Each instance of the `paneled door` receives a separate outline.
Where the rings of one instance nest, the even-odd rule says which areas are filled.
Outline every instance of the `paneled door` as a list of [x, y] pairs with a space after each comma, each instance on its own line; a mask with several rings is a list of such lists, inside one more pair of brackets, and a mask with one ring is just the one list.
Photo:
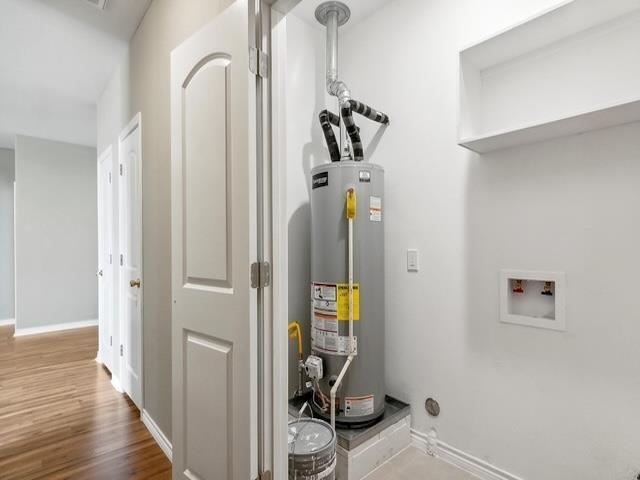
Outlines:
[[172, 342], [173, 474], [175, 479], [204, 480], [254, 479], [257, 475], [256, 336], [257, 296], [250, 283], [250, 263], [256, 256], [256, 175], [255, 78], [249, 71], [249, 23], [252, 17], [247, 1], [238, 0], [171, 53], [172, 198]]
[[119, 284], [120, 292], [119, 299], [120, 377], [122, 388], [142, 412], [143, 404], [143, 365], [142, 338], [143, 333], [142, 316], [142, 178], [141, 114], [137, 114], [122, 132], [119, 138], [119, 228]]
[[113, 229], [114, 225], [113, 196], [113, 161], [112, 148], [108, 147], [99, 157], [97, 167], [98, 217], [98, 268], [99, 330], [99, 345], [98, 360], [112, 372], [114, 359], [113, 350], [114, 293], [113, 256]]

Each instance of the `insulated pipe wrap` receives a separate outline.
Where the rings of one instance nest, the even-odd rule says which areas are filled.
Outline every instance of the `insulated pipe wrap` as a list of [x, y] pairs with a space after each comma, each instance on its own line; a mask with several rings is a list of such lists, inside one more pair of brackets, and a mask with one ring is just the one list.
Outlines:
[[362, 161], [364, 157], [363, 147], [358, 129], [353, 120], [350, 104], [348, 102], [342, 106], [341, 112], [345, 127], [351, 141], [353, 149], [354, 161]]
[[360, 114], [374, 121], [385, 125], [389, 125], [389, 119], [388, 115], [378, 111], [363, 103], [356, 100], [350, 100], [349, 103], [351, 107], [355, 112]]
[[320, 122], [325, 138], [330, 155], [331, 161], [334, 162], [340, 161], [340, 149], [331, 125], [333, 123], [339, 125], [339, 117], [326, 109], [320, 112], [319, 117]]
[[337, 127], [341, 126], [340, 125], [340, 117], [332, 112], [327, 110], [323, 110], [323, 112], [326, 112], [328, 120], [331, 124]]

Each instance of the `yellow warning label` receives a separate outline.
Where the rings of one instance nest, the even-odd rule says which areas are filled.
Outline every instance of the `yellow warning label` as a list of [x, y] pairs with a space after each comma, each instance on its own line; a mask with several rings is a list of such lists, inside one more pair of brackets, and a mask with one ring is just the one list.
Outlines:
[[[349, 321], [349, 284], [337, 284], [338, 294], [337, 317], [339, 321]], [[359, 288], [359, 284], [353, 284], [353, 302], [354, 308], [353, 317], [354, 321], [360, 320], [360, 311], [359, 307], [360, 301]]]

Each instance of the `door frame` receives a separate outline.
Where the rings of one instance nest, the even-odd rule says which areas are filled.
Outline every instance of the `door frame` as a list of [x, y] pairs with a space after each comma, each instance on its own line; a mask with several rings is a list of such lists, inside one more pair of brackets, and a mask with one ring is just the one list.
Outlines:
[[[115, 198], [113, 190], [113, 186], [115, 182], [113, 148], [110, 144], [97, 158], [97, 197], [98, 210], [97, 214], [98, 220], [98, 271], [108, 269], [109, 273], [108, 277], [110, 292], [109, 298], [105, 299], [101, 297], [103, 291], [99, 290], [99, 309], [101, 302], [107, 302], [110, 308], [108, 318], [101, 320], [99, 311], [99, 336], [98, 349], [96, 361], [104, 365], [113, 373], [114, 367], [117, 359], [114, 353], [113, 343], [115, 320], [115, 307], [117, 306], [115, 300], [115, 270], [112, 256], [110, 263], [106, 266], [101, 267], [102, 252], [100, 247], [106, 247], [100, 243], [100, 229], [107, 228], [107, 238], [109, 239], [110, 255], [117, 249], [117, 245], [114, 239], [115, 221], [114, 208]], [[100, 168], [101, 164], [110, 159], [111, 165], [111, 176], [109, 184], [110, 207], [107, 213], [108, 217], [103, 217], [102, 192], [101, 187]], [[103, 342], [101, 337], [104, 333], [103, 326], [104, 321], [108, 322], [111, 339], [109, 351], [106, 352], [102, 350]], [[106, 282], [105, 276], [103, 275], [99, 282]], [[103, 227], [102, 225], [106, 222], [110, 222], [110, 226], [108, 223]]]
[[[138, 216], [136, 220], [140, 227], [140, 237], [138, 243], [140, 255], [140, 273], [141, 285], [139, 293], [140, 315], [140, 333], [138, 346], [140, 354], [141, 414], [145, 406], [144, 369], [144, 283], [143, 224], [143, 201], [142, 164], [143, 160], [142, 141], [142, 114], [138, 112], [121, 132], [118, 138], [118, 170], [123, 166], [123, 142], [135, 129], [139, 128], [138, 149], [139, 157], [137, 174], [139, 195]], [[123, 281], [123, 274], [119, 260], [117, 259], [118, 267], [118, 345], [122, 345], [125, 329], [124, 315], [126, 291], [129, 287], [128, 283]], [[124, 236], [127, 232], [122, 223], [125, 217], [122, 213], [126, 207], [124, 199], [124, 185], [119, 180], [118, 185], [118, 250], [121, 254], [120, 249], [124, 242]], [[118, 359], [120, 380], [117, 391], [124, 392], [122, 377], [125, 371], [124, 357], [118, 354], [118, 347], [114, 352]]]
[[265, 315], [270, 315], [272, 319], [270, 327], [273, 347], [271, 361], [273, 373], [272, 405], [273, 419], [272, 439], [274, 448], [273, 457], [273, 465], [274, 479], [286, 479], [288, 474], [288, 361], [288, 347], [288, 230], [287, 207], [287, 139], [286, 135], [287, 85], [287, 42], [286, 15], [303, 0], [265, 0], [269, 5], [269, 23], [264, 30], [268, 36], [269, 54], [271, 59], [269, 81], [269, 127], [266, 131], [268, 135], [269, 155], [267, 159], [270, 170], [270, 196], [268, 200], [270, 205], [270, 227], [271, 257], [273, 268], [270, 308], [265, 308]]

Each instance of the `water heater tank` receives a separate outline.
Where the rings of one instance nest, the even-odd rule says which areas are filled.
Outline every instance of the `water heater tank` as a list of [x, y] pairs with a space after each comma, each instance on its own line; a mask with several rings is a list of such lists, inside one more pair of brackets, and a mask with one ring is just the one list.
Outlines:
[[323, 377], [314, 387], [314, 410], [323, 417], [328, 419], [331, 413], [325, 402], [349, 354], [348, 226], [346, 211], [346, 195], [350, 188], [355, 189], [357, 200], [357, 213], [354, 223], [354, 271], [354, 334], [357, 353], [336, 394], [336, 422], [343, 425], [365, 424], [373, 422], [383, 413], [385, 403], [384, 364], [385, 306], [384, 246], [384, 170], [380, 166], [363, 162], [341, 161], [315, 167], [311, 173], [311, 336], [312, 352], [323, 360]]

